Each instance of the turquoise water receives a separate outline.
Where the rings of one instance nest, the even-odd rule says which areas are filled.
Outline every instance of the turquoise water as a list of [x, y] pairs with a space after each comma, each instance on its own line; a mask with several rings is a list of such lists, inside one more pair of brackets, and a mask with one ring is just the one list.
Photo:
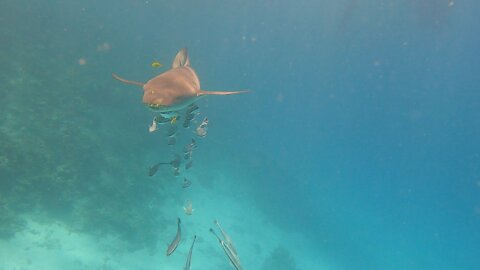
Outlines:
[[[217, 219], [234, 243], [244, 269], [276, 270], [309, 269], [480, 269], [480, 116], [479, 71], [478, 3], [472, 0], [382, 1], [378, 0], [300, 1], [46, 1], [3, 0], [0, 17], [0, 269], [183, 269], [193, 238], [197, 234], [190, 269], [235, 269], [210, 231]], [[155, 114], [143, 105], [141, 88], [114, 81], [111, 72], [131, 80], [144, 82], [169, 69], [176, 53], [183, 47], [188, 48], [191, 64], [199, 76], [202, 89], [216, 91], [251, 90], [243, 95], [206, 97], [196, 103], [200, 108], [189, 128], [182, 128], [183, 113], [176, 123], [168, 123], [155, 132], [147, 132]], [[154, 176], [148, 177], [149, 168], [158, 162], [171, 162], [177, 153], [183, 157], [178, 176], [170, 165], [162, 165]], [[164, 255], [177, 230], [176, 217], [181, 217], [182, 239], [172, 256]], [[194, 138], [198, 146], [192, 153], [193, 166], [186, 170], [183, 149]], [[207, 137], [196, 136], [195, 129], [206, 116], [209, 120]], [[170, 145], [166, 134], [171, 126], [178, 126], [175, 145]], [[192, 202], [193, 215], [186, 215], [183, 207]], [[156, 69], [150, 65], [157, 59], [163, 66]], [[182, 188], [184, 177], [191, 181], [191, 186]]]

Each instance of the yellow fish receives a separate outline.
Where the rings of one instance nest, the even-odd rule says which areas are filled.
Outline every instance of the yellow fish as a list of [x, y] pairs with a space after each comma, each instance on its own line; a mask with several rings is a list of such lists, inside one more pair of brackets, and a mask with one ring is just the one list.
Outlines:
[[175, 124], [177, 120], [177, 116], [175, 116], [171, 118], [171, 124]]
[[151, 65], [153, 68], [158, 68], [164, 66], [159, 62], [160, 61], [154, 60]]

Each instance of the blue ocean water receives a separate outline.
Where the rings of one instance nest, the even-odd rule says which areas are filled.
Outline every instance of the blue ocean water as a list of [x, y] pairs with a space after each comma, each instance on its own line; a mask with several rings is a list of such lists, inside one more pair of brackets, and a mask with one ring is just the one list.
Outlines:
[[[233, 269], [215, 238], [207, 231], [217, 217], [235, 242], [245, 269], [480, 269], [480, 224], [480, 76], [478, 3], [472, 0], [389, 1], [385, 0], [299, 1], [45, 1], [3, 0], [0, 12], [0, 238], [0, 269], [125, 269], [134, 265], [139, 269], [173, 269], [183, 267], [193, 233], [199, 234], [190, 269]], [[114, 80], [111, 72], [136, 81], [145, 81], [168, 70], [177, 51], [187, 46], [192, 66], [200, 78], [202, 89], [216, 91], [249, 89], [249, 93], [233, 96], [211, 97], [198, 101], [201, 114], [196, 118], [209, 117], [209, 132], [206, 138], [195, 138], [194, 127], [181, 129], [176, 146], [167, 145], [164, 130], [149, 135], [147, 129], [155, 114], [141, 104], [142, 91]], [[101, 264], [80, 255], [95, 246], [55, 237], [57, 222], [70, 232], [103, 241], [112, 238], [122, 241], [122, 252], [99, 256]], [[193, 136], [198, 142], [192, 170], [183, 170], [177, 178], [167, 168], [151, 179], [146, 174], [151, 164], [172, 159]], [[186, 236], [174, 257], [165, 257], [164, 249], [174, 235], [175, 219], [181, 213]], [[181, 208], [190, 197], [196, 212], [186, 217]], [[51, 230], [41, 241], [34, 237], [43, 233], [33, 224], [42, 224]], [[188, 190], [179, 187], [184, 176], [194, 181]], [[148, 250], [148, 257], [135, 257], [140, 250]], [[151, 68], [154, 59], [163, 64], [162, 68]], [[15, 246], [26, 247], [19, 253]]]

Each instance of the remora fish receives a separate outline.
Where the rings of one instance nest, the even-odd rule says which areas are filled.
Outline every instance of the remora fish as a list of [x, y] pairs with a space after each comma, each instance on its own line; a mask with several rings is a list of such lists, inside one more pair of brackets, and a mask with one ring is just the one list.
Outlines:
[[230, 246], [232, 250], [235, 254], [236, 255], [238, 254], [235, 248], [231, 239], [227, 233], [223, 230], [219, 224], [218, 220], [214, 220], [214, 224], [218, 227], [226, 243]]
[[161, 165], [170, 165], [173, 167], [178, 169], [180, 165], [181, 161], [181, 159], [179, 155], [176, 155], [176, 158], [170, 162], [160, 162], [154, 165], [149, 168], [149, 176], [152, 176], [156, 174], [158, 170]]
[[195, 71], [191, 68], [189, 59], [186, 48], [182, 48], [177, 54], [172, 64], [172, 68], [165, 72], [144, 83], [126, 80], [114, 74], [111, 75], [116, 79], [122, 82], [143, 87], [144, 92], [143, 99], [143, 103], [149, 108], [159, 113], [174, 112], [179, 111], [189, 106], [202, 97], [209, 95], [228, 95], [241, 93], [247, 91], [230, 91], [226, 92], [212, 91], [205, 91], [200, 89], [200, 81]]
[[171, 163], [168, 162], [160, 162], [154, 165], [149, 168], [149, 176], [151, 176], [155, 175], [158, 170], [161, 164], [162, 165], [167, 165]]
[[190, 269], [192, 253], [195, 241], [197, 236], [195, 235], [190, 249], [188, 254], [186, 263], [184, 269], [184, 270], [188, 270]]
[[181, 224], [180, 218], [178, 218], [177, 225], [177, 233], [175, 237], [171, 243], [168, 247], [166, 254], [168, 256], [172, 254], [174, 252], [178, 245], [181, 239], [181, 228], [180, 224]]
[[232, 250], [230, 245], [229, 245], [216, 234], [212, 228], [210, 228], [210, 232], [214, 234], [215, 236], [219, 241], [225, 253], [229, 259], [230, 261], [236, 269], [237, 270], [243, 270], [238, 257], [236, 253]]

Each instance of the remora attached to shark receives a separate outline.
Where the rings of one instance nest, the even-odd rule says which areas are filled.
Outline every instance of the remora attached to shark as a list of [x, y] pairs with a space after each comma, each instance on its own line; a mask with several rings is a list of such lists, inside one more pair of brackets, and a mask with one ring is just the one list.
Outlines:
[[143, 102], [146, 106], [155, 111], [161, 113], [175, 112], [183, 109], [192, 104], [200, 98], [207, 95], [228, 95], [242, 93], [247, 91], [227, 91], [223, 92], [215, 91], [205, 91], [200, 89], [200, 81], [194, 70], [191, 68], [189, 59], [186, 48], [182, 48], [177, 54], [173, 62], [171, 69], [157, 76], [145, 83], [136, 82], [127, 80], [120, 77], [115, 74], [111, 74], [114, 78], [124, 83], [142, 86], [144, 91]]

